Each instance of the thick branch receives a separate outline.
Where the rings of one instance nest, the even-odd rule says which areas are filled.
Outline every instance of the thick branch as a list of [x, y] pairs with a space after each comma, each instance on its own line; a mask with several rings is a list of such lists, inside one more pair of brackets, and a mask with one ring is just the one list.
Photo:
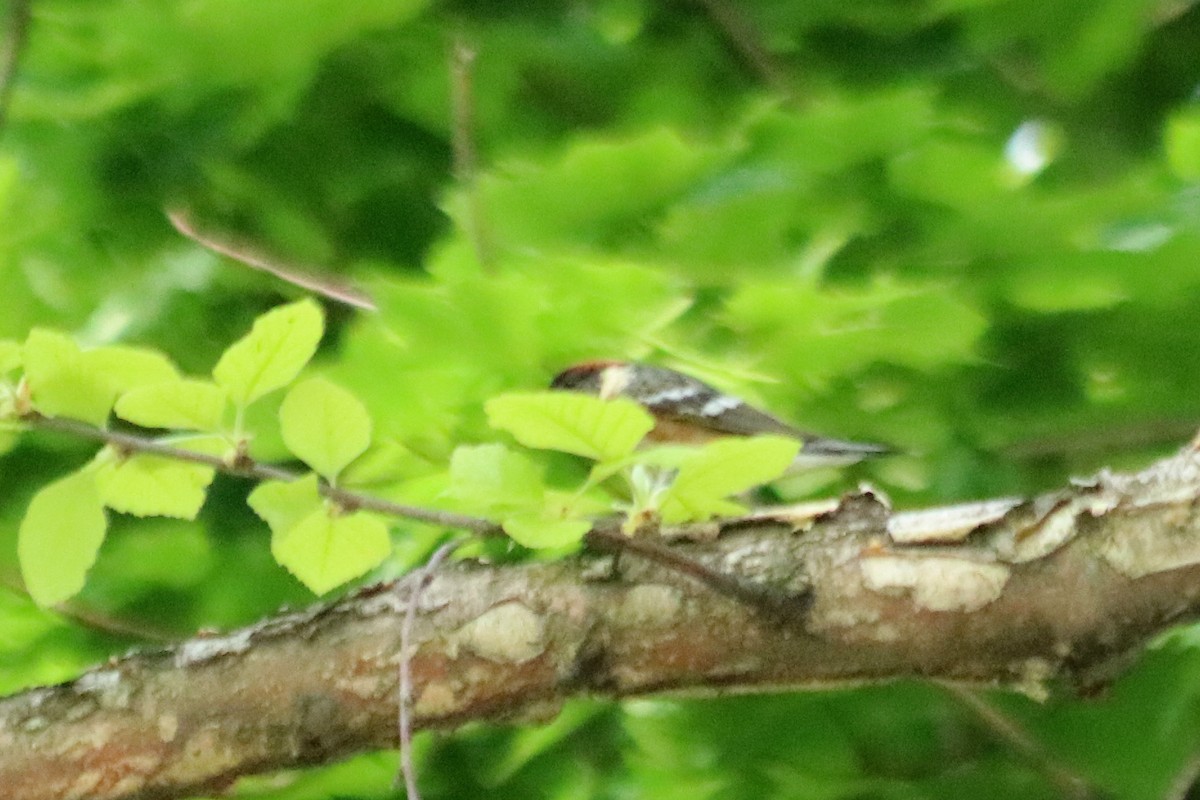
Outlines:
[[[544, 717], [569, 697], [583, 694], [622, 697], [665, 691], [765, 690], [917, 676], [1039, 690], [1051, 678], [1083, 688], [1104, 682], [1151, 635], [1200, 611], [1200, 457], [1190, 449], [1137, 475], [1105, 475], [1029, 502], [1005, 501], [895, 514], [871, 493], [850, 497], [830, 512], [779, 512], [724, 524], [712, 541], [676, 543], [678, 550], [757, 589], [735, 598], [627, 551], [614, 563], [609, 555], [506, 567], [459, 564], [441, 569], [422, 594], [413, 632], [412, 675], [416, 726], [448, 729], [468, 721]], [[70, 684], [28, 691], [0, 701], [0, 784], [10, 799], [176, 797], [215, 790], [240, 775], [319, 762], [396, 743], [397, 650], [407, 590], [378, 585], [330, 605], [292, 613], [222, 636], [202, 636], [167, 650], [132, 655], [91, 671]]]

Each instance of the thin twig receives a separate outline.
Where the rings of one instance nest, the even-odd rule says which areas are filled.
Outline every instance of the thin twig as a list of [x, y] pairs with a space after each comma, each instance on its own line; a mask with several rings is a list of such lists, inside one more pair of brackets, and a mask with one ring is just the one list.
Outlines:
[[[89, 608], [73, 601], [66, 601], [55, 606], [54, 610], [62, 616], [84, 627], [112, 636], [164, 644], [177, 640], [177, 635], [136, 622], [126, 621]], [[6, 571], [0, 573], [0, 585], [16, 594], [27, 598], [31, 597], [26, 586], [20, 578]]]
[[412, 759], [411, 686], [411, 663], [410, 644], [415, 617], [421, 594], [443, 561], [457, 549], [463, 541], [445, 543], [436, 550], [423, 567], [411, 574], [404, 584], [411, 584], [401, 630], [399, 662], [398, 713], [398, 730], [400, 750], [400, 772], [394, 782], [398, 786], [402, 775], [408, 800], [420, 800], [415, 768]]
[[238, 241], [226, 235], [200, 230], [189, 210], [179, 207], [165, 209], [165, 214], [176, 231], [206, 248], [294, 285], [314, 292], [329, 299], [360, 309], [372, 311], [377, 310], [375, 302], [365, 291], [338, 278], [310, 268], [283, 263], [263, 253], [249, 243]]
[[462, 36], [456, 36], [451, 46], [450, 62], [453, 160], [453, 173], [466, 197], [466, 226], [477, 260], [486, 273], [493, 268], [493, 256], [486, 216], [477, 178], [477, 150], [475, 142], [475, 111], [473, 91], [473, 68], [477, 52]]
[[1028, 732], [1023, 729], [1017, 722], [984, 699], [977, 690], [948, 682], [938, 682], [952, 698], [969, 711], [998, 739], [1023, 757], [1032, 766], [1054, 785], [1063, 797], [1087, 800], [1103, 796], [1087, 779], [1052, 759]]
[[[169, 445], [148, 437], [102, 429], [74, 420], [30, 414], [21, 418], [22, 423], [31, 428], [59, 432], [108, 444], [119, 450], [156, 455], [176, 460], [206, 465], [222, 473], [258, 480], [293, 481], [304, 476], [297, 473], [242, 457], [231, 463], [220, 457]], [[496, 523], [483, 518], [447, 511], [410, 506], [342, 489], [321, 481], [318, 490], [325, 497], [348, 509], [366, 509], [397, 517], [438, 525], [469, 530], [481, 536], [499, 535], [502, 531]]]
[[[764, 610], [780, 613], [791, 612], [804, 597], [747, 582], [735, 576], [717, 571], [671, 547], [649, 539], [627, 537], [615, 525], [597, 524], [585, 537], [585, 543], [598, 551], [613, 553], [628, 552], [695, 579], [718, 592]], [[120, 451], [148, 454], [207, 466], [225, 474], [256, 480], [295, 481], [304, 475], [242, 456], [231, 462], [217, 456], [176, 447], [148, 437], [98, 428], [82, 422], [30, 413], [20, 419], [29, 428], [63, 433], [104, 443]], [[404, 505], [381, 498], [349, 491], [329, 484], [322, 480], [318, 484], [320, 494], [347, 509], [366, 509], [392, 516], [442, 526], [467, 530], [481, 537], [503, 536], [503, 530], [499, 524], [488, 519], [447, 511]]]
[[732, 51], [761, 81], [784, 95], [790, 96], [794, 92], [787, 84], [784, 71], [764, 44], [764, 37], [742, 8], [728, 0], [693, 0], [703, 9], [724, 38]]
[[0, 51], [0, 131], [2, 131], [7, 118], [7, 114], [18, 71], [20, 59], [28, 37], [28, 31], [31, 19], [31, 0], [10, 0], [10, 10], [8, 24], [8, 31]]
[[1200, 752], [1191, 757], [1177, 773], [1174, 777], [1168, 789], [1163, 795], [1164, 800], [1185, 800], [1193, 796], [1192, 791], [1200, 777]]

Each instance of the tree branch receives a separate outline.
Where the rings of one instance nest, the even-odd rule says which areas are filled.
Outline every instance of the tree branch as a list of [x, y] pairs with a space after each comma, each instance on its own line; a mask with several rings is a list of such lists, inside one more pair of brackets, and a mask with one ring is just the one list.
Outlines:
[[[619, 698], [665, 691], [715, 692], [806, 688], [907, 677], [1007, 686], [1038, 694], [1051, 679], [1085, 690], [1109, 681], [1151, 635], [1200, 611], [1200, 456], [1192, 447], [1135, 475], [1104, 474], [1043, 496], [894, 514], [872, 493], [849, 496], [828, 513], [783, 509], [721, 524], [715, 540], [679, 542], [670, 548], [725, 576], [791, 602], [768, 606], [727, 596], [655, 562], [587, 554], [567, 561], [496, 567], [465, 563], [441, 567], [420, 595], [412, 633], [413, 724], [418, 728], [453, 728], [466, 722], [545, 718], [569, 697], [586, 694]], [[201, 636], [168, 649], [139, 653], [105, 664], [62, 686], [32, 689], [0, 701], [0, 781], [9, 799], [172, 797], [214, 792], [241, 775], [333, 760], [363, 750], [395, 746], [399, 641], [409, 593], [403, 585], [374, 586], [337, 602], [291, 613], [222, 636]]]

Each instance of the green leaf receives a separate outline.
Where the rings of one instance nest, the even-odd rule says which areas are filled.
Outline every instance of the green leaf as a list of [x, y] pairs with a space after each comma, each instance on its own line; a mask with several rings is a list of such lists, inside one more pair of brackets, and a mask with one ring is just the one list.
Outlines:
[[693, 457], [682, 464], [674, 481], [662, 496], [660, 510], [663, 521], [669, 523], [706, 519], [717, 514], [727, 513], [737, 507], [723, 499], [739, 493], [777, 478], [790, 466], [800, 449], [799, 441], [786, 437], [762, 436], [751, 438], [727, 438], [715, 441], [701, 448]]
[[54, 482], [43, 488], [34, 496], [20, 525], [18, 536], [18, 555], [24, 582], [32, 598], [40, 605], [49, 606], [67, 599], [79, 591], [104, 539], [107, 523], [94, 478], [90, 472], [80, 471]]
[[967, 210], [996, 201], [1002, 194], [1005, 181], [1004, 164], [996, 150], [980, 143], [967, 141], [929, 139], [918, 146], [904, 151], [889, 162], [888, 173], [891, 185], [902, 195], [916, 198], [960, 210]]
[[291, 572], [314, 593], [322, 594], [378, 566], [392, 551], [387, 525], [377, 515], [361, 512], [346, 516], [331, 515], [323, 508], [311, 512], [297, 523], [283, 531], [273, 531], [271, 550], [277, 561]]
[[541, 505], [544, 494], [544, 488], [539, 469], [528, 459], [500, 444], [457, 447], [451, 457], [449, 494], [462, 502], [467, 507], [482, 513], [488, 513], [495, 509], [527, 508]]
[[503, 522], [504, 531], [516, 542], [526, 547], [534, 549], [565, 546], [578, 543], [591, 527], [591, 523], [585, 520], [571, 519], [558, 519], [544, 516], [539, 513], [527, 513], [506, 518]]
[[654, 426], [653, 418], [635, 402], [626, 398], [606, 400], [578, 392], [547, 392], [506, 394], [489, 400], [485, 406], [491, 426], [510, 432], [523, 445], [572, 453], [599, 461], [615, 460], [629, 454]]
[[143, 427], [206, 431], [218, 429], [226, 404], [225, 390], [209, 381], [188, 379], [137, 387], [127, 392], [116, 401], [115, 412], [121, 418]]
[[322, 378], [312, 378], [299, 383], [289, 391], [279, 410], [282, 438], [290, 451], [328, 480], [332, 480], [351, 462], [364, 452], [370, 444], [371, 432], [371, 421], [365, 406], [350, 392]]
[[261, 484], [250, 493], [247, 502], [255, 513], [266, 522], [273, 532], [278, 533], [284, 532], [293, 527], [310, 514], [324, 508], [324, 502], [319, 492], [318, 477], [311, 473], [302, 478], [292, 481], [269, 481]]
[[[658, 127], [632, 135], [582, 135], [572, 140], [562, 156], [530, 167], [496, 170], [482, 176], [476, 190], [489, 210], [489, 224], [499, 236], [524, 243], [593, 240], [602, 232], [638, 229], [666, 204], [675, 199], [722, 156], [718, 148], [705, 147], [668, 128]], [[466, 191], [452, 193], [446, 203], [447, 213], [462, 225], [471, 212]], [[640, 190], [632, 195], [627, 189], [636, 182]]]
[[830, 288], [789, 279], [742, 281], [725, 305], [724, 322], [739, 334], [739, 341], [770, 360], [773, 370], [796, 386], [809, 386], [852, 373], [883, 361], [920, 369], [933, 369], [976, 358], [975, 347], [988, 326], [988, 319], [964, 297], [954, 294], [949, 284], [934, 282], [909, 283], [885, 276], [856, 288]]
[[21, 344], [15, 340], [7, 339], [0, 339], [0, 375], [3, 375], [20, 367], [22, 363], [21, 354]]
[[232, 401], [239, 407], [244, 407], [260, 397], [290, 383], [313, 356], [323, 333], [324, 324], [322, 311], [314, 301], [308, 299], [271, 310], [258, 318], [249, 333], [229, 347], [220, 358], [212, 374], [216, 383], [227, 391]]
[[[180, 590], [201, 590], [214, 588], [205, 581], [214, 577], [214, 571], [228, 566], [219, 559], [224, 542], [219, 536], [212, 536], [207, 526], [194, 524], [184, 520], [160, 517], [141, 520], [135, 525], [123, 526], [104, 542], [104, 558], [94, 565], [91, 578], [117, 596], [135, 597], [148, 590], [153, 591], [158, 587]], [[146, 612], [148, 617], [179, 612], [172, 604], [164, 604]]]
[[1200, 108], [1190, 107], [1185, 110], [1174, 114], [1168, 121], [1165, 134], [1165, 146], [1167, 161], [1173, 173], [1182, 180], [1191, 181], [1200, 180]]
[[101, 370], [99, 361], [85, 361], [84, 355], [72, 338], [60, 332], [36, 328], [29, 335], [21, 352], [34, 407], [46, 416], [63, 416], [88, 422], [99, 426], [104, 425], [118, 390]]
[[139, 516], [166, 516], [189, 520], [194, 520], [206, 498], [206, 491], [216, 472], [209, 466], [145, 454], [136, 454], [122, 459], [109, 455], [96, 472], [95, 481], [102, 503], [114, 510]]
[[84, 364], [105, 377], [116, 394], [141, 386], [180, 380], [179, 371], [165, 354], [148, 348], [122, 345], [108, 345], [84, 351], [82, 355]]

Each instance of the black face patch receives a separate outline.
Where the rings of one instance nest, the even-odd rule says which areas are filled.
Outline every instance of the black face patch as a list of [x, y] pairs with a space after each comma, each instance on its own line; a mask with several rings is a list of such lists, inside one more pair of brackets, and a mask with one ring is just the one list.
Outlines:
[[599, 394], [601, 373], [608, 367], [616, 365], [620, 362], [612, 361], [593, 361], [575, 365], [560, 372], [551, 382], [549, 388], [557, 390], [568, 390]]

